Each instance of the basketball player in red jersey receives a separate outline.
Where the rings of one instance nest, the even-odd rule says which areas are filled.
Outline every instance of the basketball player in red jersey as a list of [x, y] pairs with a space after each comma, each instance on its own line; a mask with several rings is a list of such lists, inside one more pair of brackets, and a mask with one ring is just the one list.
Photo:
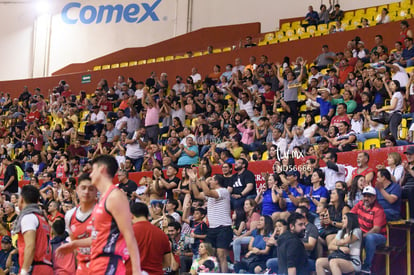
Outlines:
[[[79, 206], [68, 211], [65, 216], [65, 221], [70, 237], [72, 241], [82, 239], [88, 238], [91, 236], [92, 228], [92, 212], [96, 203], [96, 199], [97, 191], [96, 187], [92, 185], [90, 177], [86, 174], [82, 174], [79, 178], [76, 190], [79, 200]], [[77, 269], [76, 274], [79, 275], [88, 274], [90, 261], [91, 252], [90, 247], [78, 247], [77, 252]]]
[[52, 261], [52, 251], [50, 243], [50, 227], [47, 221], [38, 205], [38, 201], [40, 196], [39, 190], [35, 187], [31, 185], [27, 185], [22, 188], [21, 195], [19, 199], [19, 208], [22, 209], [13, 229], [13, 234], [18, 234], [18, 241], [19, 265], [21, 269], [19, 274], [24, 275], [46, 275], [53, 274]]
[[92, 236], [88, 238], [75, 240], [60, 247], [56, 252], [64, 254], [76, 248], [83, 247], [91, 247], [91, 258], [89, 268], [89, 274], [99, 274], [112, 275], [125, 274], [125, 268], [124, 261], [128, 256], [128, 252], [131, 261], [133, 274], [141, 275], [140, 260], [138, 248], [132, 226], [132, 216], [130, 212], [128, 200], [125, 194], [112, 183], [113, 178], [117, 172], [118, 166], [116, 159], [108, 155], [102, 155], [95, 158], [93, 161], [91, 177], [92, 183], [101, 194], [100, 200], [92, 212]]

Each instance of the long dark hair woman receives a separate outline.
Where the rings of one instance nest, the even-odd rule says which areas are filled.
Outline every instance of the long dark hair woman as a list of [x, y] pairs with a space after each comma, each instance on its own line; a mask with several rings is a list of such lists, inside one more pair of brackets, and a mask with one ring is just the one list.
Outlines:
[[352, 213], [346, 213], [342, 219], [342, 227], [337, 234], [335, 240], [330, 243], [329, 250], [334, 251], [328, 258], [319, 258], [316, 262], [316, 269], [317, 275], [325, 275], [327, 269], [331, 274], [335, 275], [348, 274], [361, 271], [361, 263], [360, 254], [362, 238], [362, 232], [359, 227], [358, 216]]

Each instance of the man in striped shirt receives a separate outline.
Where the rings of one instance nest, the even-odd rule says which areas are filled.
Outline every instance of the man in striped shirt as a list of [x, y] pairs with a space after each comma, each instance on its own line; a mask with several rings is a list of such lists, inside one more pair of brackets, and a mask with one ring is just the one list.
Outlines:
[[202, 188], [202, 192], [199, 192], [197, 185], [197, 177], [193, 170], [188, 169], [187, 173], [190, 179], [190, 186], [195, 198], [204, 200], [205, 198], [207, 201], [207, 216], [209, 223], [209, 229], [208, 227], [206, 242], [211, 243], [213, 247], [217, 249], [217, 253], [220, 264], [221, 272], [226, 274], [228, 271], [227, 257], [229, 252], [230, 244], [232, 242], [233, 234], [231, 227], [232, 223], [230, 205], [230, 194], [225, 185], [224, 178], [222, 175], [217, 174], [205, 180], [201, 180], [200, 184]]
[[357, 203], [351, 211], [353, 213], [358, 215], [358, 219], [361, 231], [363, 232], [364, 241], [364, 245], [366, 252], [366, 257], [360, 273], [370, 274], [371, 264], [377, 247], [380, 246], [385, 245], [386, 241], [386, 217], [383, 209], [376, 199], [376, 191], [374, 187], [370, 186], [366, 186], [363, 190], [363, 199]]

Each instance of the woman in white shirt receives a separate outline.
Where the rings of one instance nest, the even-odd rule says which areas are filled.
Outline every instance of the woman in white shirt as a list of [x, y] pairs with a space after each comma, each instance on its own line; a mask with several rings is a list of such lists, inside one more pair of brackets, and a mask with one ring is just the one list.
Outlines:
[[[388, 127], [384, 130], [384, 136], [390, 133], [396, 139], [398, 139], [398, 127], [402, 120], [402, 113], [404, 106], [404, 99], [403, 95], [400, 90], [400, 85], [399, 81], [395, 80], [391, 80], [388, 85], [384, 85], [391, 99], [390, 105], [386, 105], [377, 110], [375, 105], [373, 105], [373, 111], [377, 114], [384, 111], [388, 112], [390, 116], [389, 123]], [[386, 84], [385, 78], [383, 80]]]
[[378, 24], [383, 24], [388, 23], [390, 22], [390, 18], [388, 14], [388, 9], [384, 8], [383, 8], [381, 12], [376, 18], [377, 25]]
[[402, 166], [402, 162], [401, 155], [396, 152], [392, 152], [388, 154], [387, 161], [388, 166], [386, 167], [383, 165], [377, 165], [376, 169], [381, 169], [386, 168], [390, 173], [392, 182], [399, 184], [400, 184], [404, 176], [404, 167]]

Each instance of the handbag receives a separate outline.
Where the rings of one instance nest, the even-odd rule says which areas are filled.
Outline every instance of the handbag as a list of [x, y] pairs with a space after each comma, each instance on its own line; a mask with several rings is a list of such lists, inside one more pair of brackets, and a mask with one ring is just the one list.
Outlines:
[[371, 116], [371, 120], [382, 124], [388, 124], [390, 120], [391, 114], [387, 112], [383, 111], [377, 114], [378, 115], [373, 115]]
[[343, 259], [349, 261], [351, 261], [351, 257], [350, 255], [343, 252], [342, 250], [338, 249], [334, 251], [328, 256], [328, 260], [335, 259], [340, 258], [338, 259]]
[[252, 263], [260, 261], [260, 256], [258, 255], [252, 254], [254, 255], [249, 255], [251, 256], [246, 258], [246, 257], [241, 260], [241, 262], [245, 264], [245, 265], [249, 267]]

